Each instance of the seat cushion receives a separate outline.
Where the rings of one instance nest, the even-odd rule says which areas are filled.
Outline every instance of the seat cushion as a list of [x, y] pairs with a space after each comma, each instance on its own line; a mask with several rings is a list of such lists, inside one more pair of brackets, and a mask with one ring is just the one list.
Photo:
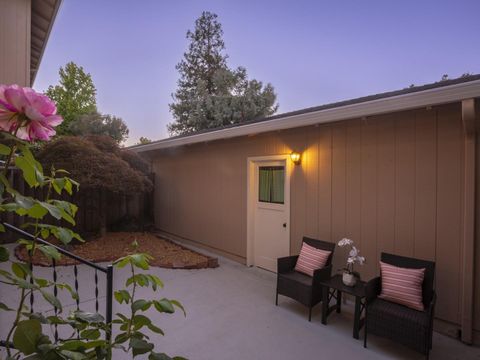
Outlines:
[[422, 285], [424, 280], [425, 268], [420, 269], [406, 268], [399, 267], [382, 262], [380, 262], [381, 276], [381, 284], [382, 288], [379, 298], [397, 303], [411, 308], [416, 310], [423, 311], [424, 309], [422, 289]]
[[314, 271], [318, 269], [323, 268], [326, 264], [330, 255], [331, 255], [331, 251], [327, 251], [313, 247], [304, 242], [302, 245], [301, 251], [296, 264], [295, 269], [298, 272], [300, 272], [310, 276], [314, 276]]
[[279, 274], [278, 276], [283, 279], [296, 282], [306, 286], [309, 287], [312, 285], [313, 279], [312, 277], [302, 273], [295, 271], [291, 271], [291, 272]]
[[396, 303], [381, 299], [377, 298], [373, 303], [369, 305], [369, 316], [374, 316], [383, 318], [387, 323], [401, 323], [414, 325], [427, 326], [428, 324], [428, 314], [424, 311], [417, 311], [408, 307]]

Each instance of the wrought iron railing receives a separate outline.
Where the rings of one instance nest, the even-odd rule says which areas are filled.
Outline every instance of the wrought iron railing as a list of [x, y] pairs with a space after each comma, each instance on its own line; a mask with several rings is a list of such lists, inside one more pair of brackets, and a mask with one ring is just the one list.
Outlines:
[[[111, 335], [112, 312], [113, 300], [113, 267], [111, 264], [104, 267], [82, 258], [60, 247], [50, 243], [10, 224], [3, 222], [5, 229], [23, 237], [35, 241], [39, 244], [46, 245], [53, 247], [61, 254], [76, 261], [73, 266], [74, 284], [73, 284], [75, 291], [78, 295], [75, 300], [76, 302], [76, 309], [80, 311], [80, 304], [82, 295], [79, 291], [78, 270], [77, 262], [94, 269], [94, 281], [95, 287], [94, 291], [95, 297], [95, 311], [99, 313], [99, 288], [98, 284], [99, 276], [99, 272], [105, 274], [106, 278], [106, 292], [105, 317], [106, 323], [110, 330], [105, 333], [108, 341]], [[52, 258], [52, 278], [54, 285], [53, 291], [55, 296], [59, 295], [56, 283], [58, 278], [56, 261]], [[30, 311], [34, 313], [34, 303], [35, 301], [33, 291], [30, 294]], [[54, 325], [54, 333], [55, 341], [59, 340], [57, 325]], [[55, 316], [58, 314], [59, 309], [54, 307]], [[1, 340], [0, 346], [5, 346], [5, 341]], [[33, 265], [31, 270], [33, 274]]]

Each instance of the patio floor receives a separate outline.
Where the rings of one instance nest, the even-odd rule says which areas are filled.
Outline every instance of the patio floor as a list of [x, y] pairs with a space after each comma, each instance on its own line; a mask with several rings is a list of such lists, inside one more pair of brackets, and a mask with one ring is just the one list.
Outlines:
[[[281, 296], [278, 308], [274, 304], [276, 278], [274, 274], [255, 268], [250, 268], [220, 257], [220, 267], [215, 269], [189, 270], [151, 269], [165, 281], [165, 288], [158, 296], [179, 299], [186, 308], [187, 318], [179, 313], [172, 315], [159, 315], [152, 310], [148, 316], [165, 331], [165, 337], [158, 338], [157, 350], [172, 355], [179, 355], [194, 360], [253, 360], [286, 359], [423, 359], [421, 355], [394, 343], [374, 336], [369, 337], [369, 349], [363, 349], [363, 340], [355, 340], [352, 336], [352, 305], [350, 301], [342, 309], [342, 314], [331, 314], [327, 327], [321, 324], [321, 304], [314, 309], [312, 322], [307, 322], [307, 309], [292, 300]], [[435, 333], [431, 359], [480, 359], [480, 348], [467, 346], [456, 340]], [[81, 266], [80, 293], [83, 298], [81, 307], [86, 310], [94, 310], [93, 272]], [[62, 266], [60, 281], [72, 283], [72, 269]], [[115, 288], [119, 288], [128, 274], [123, 271], [114, 273]], [[10, 292], [4, 291], [2, 286], [0, 301], [11, 304], [16, 296]], [[36, 300], [37, 309], [50, 310], [46, 304]], [[114, 358], [119, 360], [131, 358], [118, 352]], [[51, 269], [43, 268], [38, 271], [49, 277]], [[0, 321], [3, 325], [7, 319], [5, 313], [0, 312]], [[101, 276], [100, 296], [104, 296], [103, 276]], [[140, 297], [148, 298], [149, 294], [141, 287]], [[75, 306], [66, 296], [64, 302], [70, 304], [65, 311]], [[0, 330], [0, 336], [5, 337], [6, 329], [2, 326]], [[119, 306], [115, 303], [113, 313], [118, 312]], [[104, 305], [103, 298], [100, 303], [101, 309]]]

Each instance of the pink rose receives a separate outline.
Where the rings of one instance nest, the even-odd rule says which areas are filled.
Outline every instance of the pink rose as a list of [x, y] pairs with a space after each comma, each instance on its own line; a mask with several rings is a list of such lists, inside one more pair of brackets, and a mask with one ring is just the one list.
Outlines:
[[56, 134], [54, 127], [60, 124], [64, 120], [61, 116], [56, 114], [56, 107], [53, 101], [45, 95], [37, 93], [32, 89], [27, 87], [23, 88], [17, 85], [0, 85], [0, 130], [15, 134], [18, 138], [29, 141], [38, 140], [48, 140]]

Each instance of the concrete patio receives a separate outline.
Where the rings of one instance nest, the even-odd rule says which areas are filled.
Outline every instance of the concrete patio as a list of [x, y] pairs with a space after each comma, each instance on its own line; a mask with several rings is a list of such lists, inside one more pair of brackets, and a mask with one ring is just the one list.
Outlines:
[[[215, 269], [189, 270], [176, 270], [152, 268], [152, 272], [160, 276], [165, 282], [165, 287], [158, 296], [179, 299], [188, 311], [185, 319], [181, 313], [160, 316], [154, 310], [148, 314], [165, 332], [165, 337], [158, 337], [157, 350], [172, 355], [180, 355], [193, 360], [322, 359], [423, 359], [420, 355], [392, 342], [371, 336], [368, 349], [363, 349], [363, 342], [352, 338], [352, 305], [349, 301], [342, 309], [342, 314], [331, 314], [327, 327], [321, 324], [321, 304], [313, 312], [312, 322], [307, 322], [307, 309], [288, 298], [280, 297], [278, 308], [274, 304], [274, 297], [276, 280], [275, 275], [257, 268], [250, 268], [220, 257], [220, 267]], [[480, 359], [480, 348], [467, 346], [456, 340], [434, 333], [434, 344], [430, 359]], [[81, 309], [94, 310], [94, 299], [93, 272], [81, 265], [80, 270], [80, 295], [82, 299]], [[61, 276], [59, 281], [73, 283], [73, 272], [71, 268], [63, 267], [58, 269]], [[0, 301], [14, 305], [15, 295], [1, 287]], [[120, 288], [128, 273], [115, 271], [115, 288]], [[0, 317], [1, 322], [0, 335], [5, 338], [8, 319], [2, 311]], [[100, 275], [100, 310], [104, 309], [104, 278]], [[36, 310], [51, 311], [48, 305], [36, 298]], [[64, 312], [74, 308], [74, 302], [62, 293], [62, 299], [67, 305]], [[46, 277], [50, 276], [51, 268], [36, 268]], [[114, 358], [119, 360], [131, 358], [118, 352]], [[148, 298], [150, 294], [142, 288], [138, 296]], [[114, 303], [114, 314], [120, 310], [118, 304]]]

